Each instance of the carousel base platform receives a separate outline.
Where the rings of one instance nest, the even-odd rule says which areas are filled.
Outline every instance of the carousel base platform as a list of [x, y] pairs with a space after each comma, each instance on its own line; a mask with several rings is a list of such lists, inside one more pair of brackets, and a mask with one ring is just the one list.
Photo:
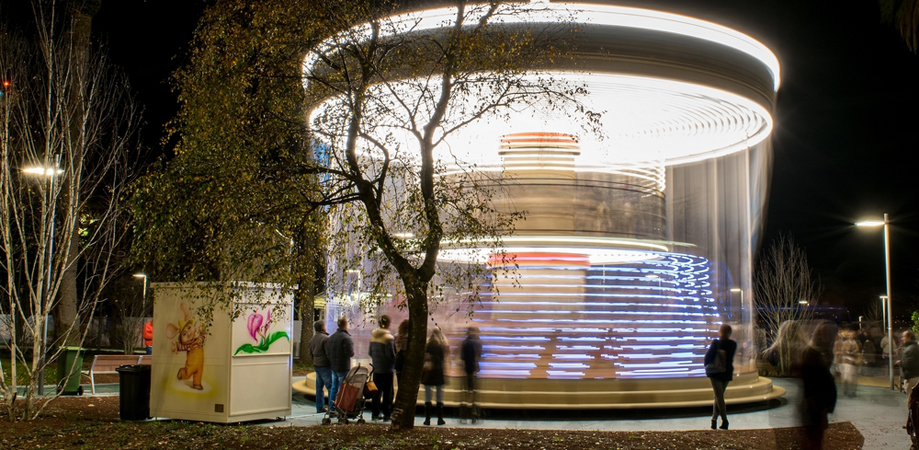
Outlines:
[[[476, 402], [480, 407], [490, 409], [547, 409], [564, 410], [656, 408], [684, 408], [710, 406], [714, 400], [709, 380], [704, 377], [689, 378], [576, 380], [486, 379], [480, 379]], [[773, 385], [771, 379], [752, 374], [736, 375], [726, 391], [726, 404], [741, 404], [765, 402], [785, 395], [785, 389]], [[460, 402], [462, 379], [450, 377], [444, 391], [444, 403], [448, 406], [458, 406]], [[306, 379], [293, 384], [293, 389], [311, 398], [315, 397], [315, 373], [309, 373]], [[423, 395], [419, 395], [419, 405], [423, 404]]]

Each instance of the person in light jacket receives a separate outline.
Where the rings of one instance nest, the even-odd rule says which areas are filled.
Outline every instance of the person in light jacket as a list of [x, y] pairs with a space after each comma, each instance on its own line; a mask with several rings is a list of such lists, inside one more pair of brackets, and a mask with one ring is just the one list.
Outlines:
[[[732, 332], [732, 328], [727, 324], [722, 324], [719, 330], [719, 338], [714, 340], [708, 350], [704, 358], [704, 363], [706, 367], [706, 374], [709, 378], [714, 392], [714, 397], [713, 413], [711, 421], [711, 429], [717, 429], [717, 419], [720, 414], [722, 422], [720, 429], [727, 430], [729, 426], [726, 410], [726, 406], [724, 396], [728, 383], [732, 380], [733, 370], [733, 360], [737, 347], [736, 342], [730, 339]], [[724, 364], [724, 371], [710, 372], [707, 367], [714, 362], [718, 356], [718, 352], [723, 352]]]

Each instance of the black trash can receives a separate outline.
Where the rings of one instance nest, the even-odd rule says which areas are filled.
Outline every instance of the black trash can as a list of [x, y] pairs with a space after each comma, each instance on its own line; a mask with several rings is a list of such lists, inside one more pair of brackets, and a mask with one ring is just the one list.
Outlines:
[[125, 365], [117, 368], [116, 370], [119, 374], [120, 412], [120, 420], [144, 420], [149, 418], [149, 408], [151, 377], [151, 366], [147, 365]]

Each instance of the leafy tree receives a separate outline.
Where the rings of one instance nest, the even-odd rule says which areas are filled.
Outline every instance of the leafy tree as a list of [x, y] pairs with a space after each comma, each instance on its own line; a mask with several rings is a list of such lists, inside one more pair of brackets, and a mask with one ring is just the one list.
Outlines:
[[[37, 417], [47, 403], [36, 402], [45, 367], [57, 358], [62, 344], [82, 343], [86, 332], [81, 319], [91, 318], [107, 284], [121, 269], [117, 250], [127, 239], [130, 221], [120, 206], [123, 189], [133, 174], [128, 158], [137, 148], [136, 138], [141, 116], [124, 78], [109, 64], [101, 49], [83, 46], [78, 28], [84, 24], [69, 3], [33, 0], [35, 30], [27, 37], [4, 25], [0, 31], [0, 78], [9, 82], [0, 97], [0, 246], [3, 250], [0, 266], [4, 312], [9, 314], [12, 337], [9, 343], [12, 372], [24, 368], [30, 380], [24, 395], [17, 394], [16, 376], [8, 385], [0, 372], [0, 390], [10, 418], [27, 420]], [[46, 341], [47, 317], [60, 306], [71, 303], [71, 310], [58, 316], [55, 337]], [[27, 173], [28, 166], [42, 167], [38, 174]], [[16, 409], [17, 399], [25, 398]]]
[[308, 357], [308, 342], [311, 336], [313, 300], [322, 270], [323, 221], [315, 206], [317, 186], [314, 177], [292, 177], [273, 168], [312, 157], [302, 118], [304, 95], [299, 72], [303, 53], [309, 42], [310, 26], [302, 20], [310, 3], [272, 0], [263, 2], [221, 1], [207, 9], [195, 34], [187, 64], [172, 77], [181, 102], [179, 115], [172, 123], [170, 140], [177, 142], [167, 166], [165, 160], [133, 188], [131, 204], [138, 224], [133, 251], [138, 262], [153, 280], [227, 282], [240, 280], [280, 283], [285, 293], [294, 290], [295, 302], [303, 320], [300, 358]]
[[909, 49], [915, 53], [919, 48], [919, 0], [879, 0], [882, 18], [886, 21], [895, 25], [902, 38], [906, 43]]
[[174, 128], [180, 139], [175, 158], [137, 187], [134, 203], [139, 225], [137, 247], [158, 275], [188, 280], [279, 280], [291, 289], [300, 277], [313, 277], [317, 257], [331, 257], [327, 276], [333, 288], [349, 282], [351, 271], [363, 272], [361, 306], [368, 311], [391, 294], [408, 313], [412, 326], [392, 422], [393, 428], [412, 428], [431, 304], [448, 293], [474, 303], [487, 268], [482, 264], [437, 264], [443, 244], [471, 251], [483, 246], [502, 256], [502, 239], [522, 213], [502, 209], [491, 202], [502, 181], [480, 170], [461, 154], [450, 152], [449, 137], [480, 120], [501, 120], [509, 115], [557, 111], [584, 115], [588, 127], [593, 116], [576, 102], [583, 89], [566, 85], [539, 71], [568, 56], [558, 46], [570, 29], [564, 19], [530, 28], [502, 25], [501, 18], [544, 5], [497, 2], [473, 5], [457, 0], [437, 30], [416, 28], [419, 22], [392, 20], [400, 5], [389, 2], [303, 2], [226, 0], [208, 9], [197, 32], [190, 65], [175, 76], [183, 107]]

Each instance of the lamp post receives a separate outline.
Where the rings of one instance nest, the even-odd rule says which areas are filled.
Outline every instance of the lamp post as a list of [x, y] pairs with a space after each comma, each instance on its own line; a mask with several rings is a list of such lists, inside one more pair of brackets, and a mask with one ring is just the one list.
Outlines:
[[882, 330], [886, 330], [887, 328], [887, 319], [886, 315], [887, 307], [887, 300], [888, 296], [884, 295], [879, 296], [882, 306]]
[[[888, 361], [890, 383], [891, 389], [894, 389], [893, 360], [893, 351], [896, 347], [896, 343], [892, 339], [892, 324], [890, 312], [891, 312], [891, 307], [889, 295], [881, 295], [880, 298], [882, 302], [882, 313], [884, 316], [881, 321], [887, 325], [882, 325], [887, 329], [888, 347]], [[889, 291], [889, 280], [888, 282], [888, 293]]]
[[54, 167], [44, 166], [34, 166], [23, 168], [22, 172], [28, 175], [35, 175], [49, 178], [50, 187], [43, 199], [43, 219], [46, 213], [51, 215], [48, 224], [47, 265], [47, 274], [43, 291], [40, 312], [43, 317], [41, 356], [41, 366], [37, 389], [39, 395], [44, 395], [45, 364], [48, 328], [48, 315], [45, 306], [51, 306], [51, 280], [53, 272], [52, 264], [53, 260], [56, 205], [51, 204], [54, 197], [54, 191], [56, 184], [56, 176], [62, 174], [63, 170], [59, 169], [60, 155], [56, 155]]
[[142, 273], [139, 273], [132, 275], [136, 278], [142, 278], [143, 280], [142, 303], [142, 311], [146, 312], [145, 311], [145, 302], [147, 287], [147, 275]]
[[870, 227], [883, 226], [884, 234], [885, 261], [886, 277], [886, 298], [887, 306], [886, 310], [887, 316], [887, 332], [889, 349], [889, 356], [888, 360], [890, 388], [894, 390], [893, 353], [895, 346], [892, 336], [892, 317], [891, 286], [890, 263], [889, 240], [889, 225], [888, 214], [884, 213], [882, 221], [864, 221], [856, 223], [857, 226], [868, 226]]

